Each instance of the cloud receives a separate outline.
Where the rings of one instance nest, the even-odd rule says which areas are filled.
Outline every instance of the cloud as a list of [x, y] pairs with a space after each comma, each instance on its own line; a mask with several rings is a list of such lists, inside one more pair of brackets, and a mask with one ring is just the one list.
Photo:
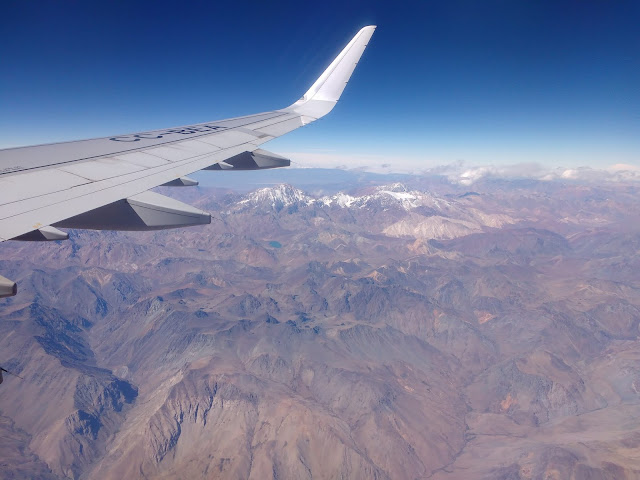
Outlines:
[[[488, 167], [478, 167], [467, 170], [463, 172], [457, 176], [457, 182], [464, 185], [470, 185], [480, 179], [490, 175], [495, 174], [492, 168]], [[451, 179], [456, 180], [455, 176]]]
[[609, 170], [616, 171], [633, 171], [640, 172], [640, 165], [632, 165], [628, 164], [618, 163], [619, 164], [610, 165]]
[[425, 159], [416, 157], [402, 156], [394, 156], [379, 154], [361, 154], [351, 153], [343, 154], [331, 152], [294, 152], [278, 151], [277, 153], [291, 159], [293, 168], [335, 168], [365, 171], [375, 173], [400, 173], [417, 174], [422, 173], [427, 163]]
[[481, 179], [490, 178], [498, 178], [511, 179], [524, 178], [548, 181], [561, 180], [594, 183], [619, 182], [640, 182], [640, 168], [628, 165], [616, 164], [615, 168], [599, 169], [588, 167], [564, 168], [566, 167], [546, 168], [540, 164], [528, 163], [522, 164], [495, 166], [481, 166], [468, 168], [457, 172], [453, 171], [447, 174], [448, 179], [453, 183], [464, 185], [470, 185]]
[[[439, 165], [432, 159], [399, 156], [395, 158], [391, 156], [377, 154], [340, 154], [325, 152], [286, 152], [281, 154], [293, 160], [292, 165], [299, 168], [330, 168], [377, 173], [403, 173], [423, 175], [438, 175], [447, 177], [452, 183], [468, 186], [482, 179], [498, 178], [509, 179], [532, 179], [544, 181], [552, 181], [557, 180], [595, 183], [610, 182], [640, 182], [640, 165], [617, 163], [604, 168], [582, 167], [551, 167], [535, 162], [513, 164], [485, 165], [468, 165], [462, 160]], [[434, 166], [424, 167], [430, 164]]]

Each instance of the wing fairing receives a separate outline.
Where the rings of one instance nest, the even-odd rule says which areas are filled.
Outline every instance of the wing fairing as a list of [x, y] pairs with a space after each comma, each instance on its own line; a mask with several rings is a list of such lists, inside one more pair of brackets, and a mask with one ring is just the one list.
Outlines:
[[172, 198], [164, 196], [154, 192], [147, 191], [127, 199], [118, 201], [64, 220], [55, 224], [56, 227], [67, 228], [101, 230], [144, 231], [186, 227], [211, 223], [211, 215], [207, 213]]

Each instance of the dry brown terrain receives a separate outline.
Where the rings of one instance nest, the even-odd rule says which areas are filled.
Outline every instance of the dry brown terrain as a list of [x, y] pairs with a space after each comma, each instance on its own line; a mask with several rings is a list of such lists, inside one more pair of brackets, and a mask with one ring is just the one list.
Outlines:
[[0, 478], [162, 478], [299, 479], [303, 478], [384, 479], [640, 479], [640, 188], [631, 184], [588, 185], [525, 181], [486, 181], [473, 186], [473, 192], [437, 180], [416, 178], [406, 185], [364, 186], [333, 196], [310, 195], [287, 185], [241, 195], [230, 191], [197, 189], [175, 191], [177, 196], [212, 212], [216, 218], [207, 228], [147, 233], [73, 232], [68, 242], [45, 244], [6, 242], [0, 245], [0, 273], [19, 282], [19, 296], [0, 302], [0, 364], [25, 378], [6, 377], [0, 388]]

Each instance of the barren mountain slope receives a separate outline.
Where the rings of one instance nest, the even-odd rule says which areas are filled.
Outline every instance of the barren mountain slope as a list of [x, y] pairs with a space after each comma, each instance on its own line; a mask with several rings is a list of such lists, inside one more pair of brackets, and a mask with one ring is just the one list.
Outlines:
[[211, 190], [183, 190], [175, 193], [215, 215], [210, 227], [150, 233], [72, 232], [70, 241], [51, 244], [4, 243], [0, 249], [0, 272], [19, 281], [20, 295], [0, 304], [2, 365], [26, 378], [6, 377], [0, 389], [0, 429], [9, 440], [0, 450], [1, 478], [253, 478], [640, 478], [640, 352], [638, 341], [640, 318], [640, 221], [636, 187], [547, 184], [477, 184], [472, 194], [449, 185], [428, 192], [416, 183], [369, 186], [330, 196], [314, 196], [287, 185], [241, 194]]

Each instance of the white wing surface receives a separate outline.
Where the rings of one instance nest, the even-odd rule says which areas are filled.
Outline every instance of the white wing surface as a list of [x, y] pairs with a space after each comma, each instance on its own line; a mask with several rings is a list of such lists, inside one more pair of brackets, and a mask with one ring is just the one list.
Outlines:
[[[185, 176], [198, 170], [253, 169], [272, 168], [290, 165], [288, 160], [260, 149], [261, 144], [314, 121], [330, 112], [337, 102], [374, 31], [376, 26], [368, 26], [361, 29], [340, 53], [301, 99], [287, 108], [248, 116], [133, 134], [69, 142], [0, 150], [0, 242], [8, 240], [59, 240], [69, 237], [55, 227], [121, 230], [152, 230], [210, 223], [210, 215], [180, 202], [147, 190], [162, 185], [185, 186], [198, 184]], [[16, 284], [0, 276], [0, 297], [15, 295]]]

